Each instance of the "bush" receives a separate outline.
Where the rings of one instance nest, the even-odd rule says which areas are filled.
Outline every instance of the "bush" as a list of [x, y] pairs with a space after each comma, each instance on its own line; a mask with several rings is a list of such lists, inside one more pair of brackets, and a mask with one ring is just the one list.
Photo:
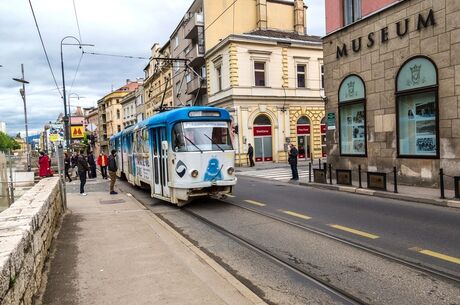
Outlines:
[[13, 150], [20, 149], [20, 146], [15, 139], [2, 132], [0, 132], [0, 151], [6, 152], [10, 150]]

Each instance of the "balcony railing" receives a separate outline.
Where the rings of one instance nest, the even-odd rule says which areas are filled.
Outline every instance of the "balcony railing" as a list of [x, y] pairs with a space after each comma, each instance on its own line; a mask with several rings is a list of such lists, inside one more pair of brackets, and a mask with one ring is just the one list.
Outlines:
[[203, 19], [203, 15], [202, 13], [200, 14], [193, 14], [192, 16], [187, 22], [184, 28], [185, 38], [188, 39], [193, 39], [197, 37], [199, 32], [197, 28], [204, 25]]
[[200, 85], [201, 81], [202, 81], [201, 90], [201, 92], [204, 92], [207, 88], [206, 84], [206, 80], [202, 80], [198, 77], [197, 76], [187, 83], [187, 93], [190, 94], [194, 94], [200, 89]]
[[198, 67], [203, 66], [205, 62], [204, 58], [205, 50], [204, 44], [196, 44], [191, 46], [189, 51], [186, 54], [186, 58], [190, 60], [190, 66], [194, 67]]

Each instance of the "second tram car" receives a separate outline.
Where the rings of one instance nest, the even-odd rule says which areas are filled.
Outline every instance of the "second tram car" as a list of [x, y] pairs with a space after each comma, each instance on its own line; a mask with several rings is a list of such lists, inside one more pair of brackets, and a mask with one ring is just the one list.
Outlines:
[[210, 107], [184, 107], [155, 115], [111, 137], [109, 146], [117, 151], [117, 160], [119, 169], [117, 175], [127, 179], [131, 184], [139, 186], [150, 186], [152, 196], [182, 206], [186, 204], [194, 198], [204, 196], [229, 194], [237, 181], [235, 174], [234, 163], [235, 152], [232, 145], [230, 134], [230, 115], [225, 109]]

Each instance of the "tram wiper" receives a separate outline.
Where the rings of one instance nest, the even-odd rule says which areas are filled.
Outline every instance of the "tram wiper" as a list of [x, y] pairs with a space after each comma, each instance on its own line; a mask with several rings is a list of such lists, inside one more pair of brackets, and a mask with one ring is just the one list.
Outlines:
[[221, 151], [222, 149], [222, 152], [225, 152], [225, 150], [211, 138], [206, 134], [204, 134], [210, 141], [211, 139], [211, 142], [217, 146]]
[[187, 140], [196, 148], [202, 153], [204, 152], [191, 140], [186, 136], [184, 134], [184, 138]]

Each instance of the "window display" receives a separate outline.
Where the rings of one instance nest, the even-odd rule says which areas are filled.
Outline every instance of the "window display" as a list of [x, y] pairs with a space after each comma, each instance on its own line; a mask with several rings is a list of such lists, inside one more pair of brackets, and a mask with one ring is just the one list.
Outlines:
[[[437, 79], [435, 67], [427, 58], [414, 58], [402, 67], [398, 76], [398, 114], [399, 130], [398, 134], [399, 154], [405, 157], [410, 156], [428, 156], [435, 157], [438, 155], [437, 134], [437, 88], [427, 91], [426, 87], [430, 88], [437, 85]], [[411, 94], [402, 94], [405, 90], [410, 90]], [[422, 89], [424, 92], [417, 92]]]
[[351, 155], [362, 156], [366, 155], [366, 124], [365, 101], [365, 87], [363, 82], [359, 76], [355, 75], [349, 76], [343, 81], [339, 90], [339, 105], [340, 127], [340, 149], [342, 155]]

